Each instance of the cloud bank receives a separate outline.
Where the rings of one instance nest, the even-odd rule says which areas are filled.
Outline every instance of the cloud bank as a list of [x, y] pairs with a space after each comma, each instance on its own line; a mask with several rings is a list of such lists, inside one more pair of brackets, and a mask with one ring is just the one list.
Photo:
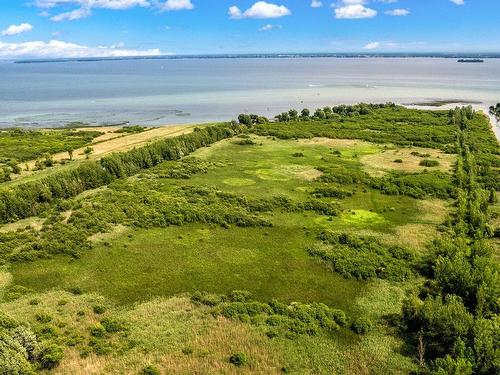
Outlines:
[[146, 56], [155, 56], [162, 55], [162, 52], [158, 49], [143, 50], [129, 49], [125, 48], [121, 45], [115, 46], [104, 46], [92, 47], [56, 40], [51, 40], [50, 42], [34, 41], [19, 43], [8, 43], [0, 41], [0, 58], [6, 59], [15, 58], [59, 58], [104, 57]]

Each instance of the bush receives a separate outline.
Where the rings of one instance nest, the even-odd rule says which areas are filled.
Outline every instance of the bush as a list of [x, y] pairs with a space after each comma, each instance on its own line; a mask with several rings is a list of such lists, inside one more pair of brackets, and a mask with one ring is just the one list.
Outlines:
[[421, 160], [419, 164], [420, 166], [429, 167], [436, 167], [440, 165], [440, 164], [437, 160], [427, 159], [423, 159], [425, 160]]
[[101, 324], [108, 333], [115, 333], [121, 331], [125, 329], [125, 323], [117, 319], [111, 318], [106, 318], [101, 321]]
[[102, 314], [106, 312], [106, 307], [102, 305], [97, 305], [93, 306], [93, 312], [96, 314]]
[[248, 361], [247, 356], [243, 353], [235, 353], [229, 358], [229, 362], [234, 365], [238, 367], [240, 367], [246, 365]]
[[360, 335], [365, 335], [369, 333], [371, 331], [372, 327], [372, 322], [367, 318], [362, 318], [364, 317], [356, 319], [352, 324], [351, 327], [354, 332]]
[[35, 317], [38, 322], [43, 323], [47, 323], [51, 322], [53, 318], [52, 317], [50, 314], [42, 312], [35, 314]]
[[234, 302], [246, 302], [251, 300], [252, 295], [250, 292], [246, 291], [235, 290], [237, 291], [232, 291], [228, 296], [229, 301]]
[[82, 295], [83, 293], [82, 289], [78, 287], [73, 287], [68, 290], [68, 291], [73, 294], [76, 295]]
[[63, 357], [64, 353], [63, 348], [58, 345], [54, 344], [49, 344], [42, 348], [39, 354], [38, 359], [42, 368], [46, 369], [50, 369], [54, 368], [58, 366]]
[[100, 338], [105, 336], [106, 332], [106, 330], [102, 324], [98, 323], [97, 324], [92, 327], [91, 326], [90, 333], [92, 336]]
[[36, 335], [29, 329], [23, 326], [19, 326], [12, 331], [12, 338], [21, 345], [24, 349], [27, 355], [28, 360], [32, 361], [35, 358], [38, 347], [38, 343]]
[[24, 349], [17, 341], [13, 340], [5, 330], [0, 329], [0, 373], [8, 375], [34, 375], [35, 373], [31, 365], [28, 361], [27, 355]]
[[159, 369], [156, 367], [152, 365], [148, 365], [139, 373], [142, 375], [159, 375], [161, 374]]
[[304, 157], [304, 154], [302, 152], [298, 152], [296, 153], [295, 153], [291, 156], [296, 157]]
[[395, 158], [394, 163], [403, 163], [403, 160], [401, 159], [396, 159]]
[[242, 139], [244, 140], [237, 141], [236, 144], [239, 145], [243, 146], [248, 145], [256, 145], [256, 141], [255, 143], [252, 139]]
[[4, 313], [4, 312], [0, 310], [0, 329], [4, 328], [5, 329], [9, 329], [14, 328], [18, 326], [18, 323], [12, 318], [8, 315]]

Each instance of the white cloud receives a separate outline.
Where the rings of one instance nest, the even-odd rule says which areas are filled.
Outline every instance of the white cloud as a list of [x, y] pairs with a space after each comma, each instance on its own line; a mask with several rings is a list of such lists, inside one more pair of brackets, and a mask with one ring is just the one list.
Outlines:
[[369, 50], [371, 50], [376, 49], [380, 47], [380, 43], [378, 42], [371, 42], [364, 46], [364, 49]]
[[228, 11], [228, 15], [231, 16], [229, 17], [235, 19], [242, 18], [242, 13], [240, 9], [236, 6], [231, 6]]
[[3, 36], [10, 36], [19, 34], [27, 32], [33, 30], [33, 26], [31, 24], [27, 23], [23, 23], [19, 25], [12, 25], [10, 26], [6, 29], [1, 32], [2, 37]]
[[67, 20], [71, 21], [80, 19], [85, 18], [91, 14], [91, 13], [90, 9], [84, 8], [81, 8], [68, 12], [58, 14], [52, 17], [51, 16], [51, 20], [55, 22], [59, 22]]
[[465, 5], [465, 1], [463, 0], [449, 0], [453, 3], [457, 5]]
[[270, 3], [263, 1], [259, 1], [254, 4], [250, 8], [243, 12], [236, 6], [231, 6], [228, 12], [229, 16], [234, 19], [249, 18], [263, 19], [278, 18], [290, 15], [291, 11], [283, 5], [278, 5]]
[[386, 11], [385, 14], [393, 16], [406, 16], [410, 14], [410, 12], [408, 9], [404, 9], [403, 8], [399, 9], [395, 9]]
[[[39, 8], [44, 9], [62, 9], [73, 6], [77, 9], [65, 11], [55, 15], [50, 19], [56, 22], [67, 20], [75, 20], [87, 17], [92, 13], [92, 9], [100, 9], [123, 10], [130, 9], [136, 7], [153, 7], [161, 11], [192, 10], [194, 6], [191, 0], [35, 0], [34, 4]], [[47, 17], [49, 13], [45, 10], [40, 14]]]
[[167, 0], [164, 4], [160, 5], [159, 6], [160, 9], [164, 11], [169, 11], [186, 10], [190, 10], [194, 9], [194, 5], [192, 4], [191, 0]]
[[40, 8], [54, 8], [59, 6], [72, 5], [90, 9], [93, 8], [102, 8], [107, 9], [122, 10], [132, 8], [137, 6], [144, 7], [149, 7], [151, 4], [150, 0], [36, 0], [34, 5]]
[[362, 0], [344, 0], [344, 6], [335, 9], [335, 17], [338, 19], [357, 19], [372, 18], [377, 16], [377, 11], [373, 9], [365, 7]]
[[269, 24], [267, 24], [265, 25], [260, 28], [259, 27], [259, 31], [268, 31], [273, 29], [273, 25]]
[[53, 40], [49, 42], [37, 41], [18, 43], [5, 43], [0, 41], [0, 58], [65, 58], [98, 57], [114, 57], [137, 56], [157, 56], [162, 54], [159, 49], [141, 50], [123, 48], [123, 44], [119, 44], [114, 46], [108, 46], [90, 47], [57, 40]]
[[312, 0], [311, 3], [311, 7], [314, 8], [319, 8], [323, 6], [323, 5], [322, 1], [316, 0]]

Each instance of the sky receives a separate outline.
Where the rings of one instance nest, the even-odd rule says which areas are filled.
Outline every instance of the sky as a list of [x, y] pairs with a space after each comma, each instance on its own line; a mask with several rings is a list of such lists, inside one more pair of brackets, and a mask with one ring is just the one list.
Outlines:
[[74, 57], [98, 57], [237, 53], [390, 52], [500, 52], [500, 0], [267, 0], [263, 1], [249, 0], [1, 0], [0, 5], [0, 59]]

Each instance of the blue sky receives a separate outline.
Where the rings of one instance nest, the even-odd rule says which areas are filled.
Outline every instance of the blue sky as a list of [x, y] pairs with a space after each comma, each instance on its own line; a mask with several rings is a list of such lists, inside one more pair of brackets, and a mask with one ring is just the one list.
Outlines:
[[300, 52], [500, 52], [499, 0], [268, 0], [264, 1], [248, 0], [5, 0], [0, 2], [0, 58], [102, 56], [173, 54]]

